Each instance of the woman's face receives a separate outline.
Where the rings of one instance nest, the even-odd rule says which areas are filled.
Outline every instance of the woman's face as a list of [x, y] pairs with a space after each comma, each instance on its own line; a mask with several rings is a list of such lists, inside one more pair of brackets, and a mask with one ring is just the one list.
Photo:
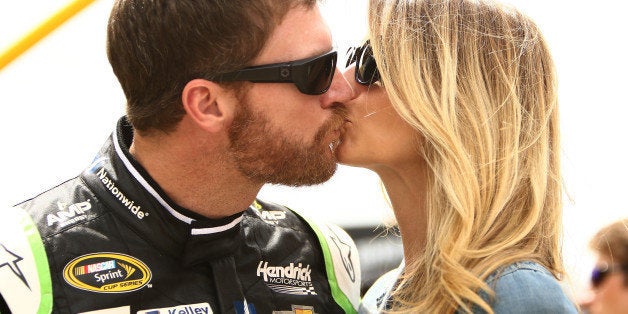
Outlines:
[[[598, 286], [593, 288], [593, 295], [591, 300], [585, 304], [590, 313], [595, 314], [607, 313], [628, 314], [628, 287], [626, 279], [627, 274], [621, 271], [614, 271], [606, 275], [599, 284]], [[613, 265], [611, 259], [604, 256], [599, 256], [596, 264], [598, 268], [601, 265]]]
[[350, 67], [344, 74], [357, 97], [345, 104], [348, 111], [348, 121], [345, 125], [345, 131], [341, 139], [342, 141], [337, 151], [337, 157], [340, 163], [353, 166], [357, 166], [375, 170], [380, 167], [396, 167], [408, 162], [416, 162], [418, 155], [418, 133], [400, 117], [393, 107], [383, 87], [378, 83], [368, 86], [357, 83], [354, 77], [354, 67]]

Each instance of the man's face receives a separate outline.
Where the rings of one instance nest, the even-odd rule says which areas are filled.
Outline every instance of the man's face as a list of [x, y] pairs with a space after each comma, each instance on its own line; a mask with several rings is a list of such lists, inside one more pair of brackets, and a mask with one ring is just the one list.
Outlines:
[[[599, 285], [599, 286], [593, 289], [594, 296], [587, 306], [590, 313], [595, 314], [615, 313], [618, 314], [628, 314], [628, 287], [626, 284], [626, 274], [620, 271], [616, 271], [607, 275]], [[610, 258], [602, 255], [598, 257], [597, 265], [605, 264], [608, 265], [613, 265], [613, 260]]]
[[[295, 186], [322, 183], [332, 176], [336, 168], [335, 150], [345, 118], [342, 102], [348, 101], [352, 96], [351, 88], [337, 69], [330, 89], [322, 95], [306, 95], [301, 93], [293, 83], [254, 83], [239, 95], [240, 103], [229, 134], [231, 145], [231, 153], [241, 172], [251, 179], [263, 183], [275, 183]], [[317, 8], [309, 9], [298, 7], [291, 10], [273, 32], [259, 56], [255, 59], [253, 65], [283, 62], [307, 58], [325, 53], [331, 50], [331, 36]]]
[[332, 176], [336, 169], [335, 158], [330, 158], [331, 150], [329, 144], [330, 132], [334, 132], [345, 122], [340, 114], [343, 107], [337, 107], [338, 115], [331, 118], [323, 125], [317, 131], [312, 142], [308, 144], [290, 137], [281, 130], [273, 126], [271, 121], [263, 112], [254, 112], [251, 98], [246, 95], [241, 100], [241, 105], [230, 130], [231, 151], [239, 167], [240, 171], [250, 178], [259, 182], [290, 185], [297, 186], [315, 184], [326, 181]]

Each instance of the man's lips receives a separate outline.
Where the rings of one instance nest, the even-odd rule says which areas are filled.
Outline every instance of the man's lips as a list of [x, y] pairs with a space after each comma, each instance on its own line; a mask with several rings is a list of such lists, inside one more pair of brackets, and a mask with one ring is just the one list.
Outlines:
[[334, 109], [334, 114], [328, 122], [326, 127], [324, 129], [328, 130], [325, 135], [321, 137], [323, 143], [328, 146], [332, 154], [335, 154], [337, 147], [341, 144], [342, 140], [343, 133], [345, 132], [345, 124], [349, 121], [347, 116], [348, 116], [346, 108], [342, 107], [339, 107]]
[[339, 126], [331, 132], [331, 136], [332, 140], [330, 141], [328, 145], [332, 154], [335, 154], [337, 148], [341, 145], [343, 140], [344, 134], [346, 131], [346, 126], [351, 123], [351, 121], [345, 118], [340, 126]]

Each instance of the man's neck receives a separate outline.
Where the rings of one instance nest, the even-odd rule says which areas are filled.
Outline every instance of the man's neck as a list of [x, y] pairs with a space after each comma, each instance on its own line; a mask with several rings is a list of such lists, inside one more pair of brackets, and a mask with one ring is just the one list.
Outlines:
[[178, 205], [208, 218], [219, 218], [226, 217], [245, 210], [254, 200], [263, 184], [252, 182], [241, 174], [232, 162], [225, 157], [224, 149], [220, 150], [220, 145], [202, 140], [203, 136], [182, 136], [178, 134], [161, 135], [146, 137], [139, 136], [136, 131], [130, 152], [136, 160], [143, 166], [153, 179], [167, 195], [171, 199]]

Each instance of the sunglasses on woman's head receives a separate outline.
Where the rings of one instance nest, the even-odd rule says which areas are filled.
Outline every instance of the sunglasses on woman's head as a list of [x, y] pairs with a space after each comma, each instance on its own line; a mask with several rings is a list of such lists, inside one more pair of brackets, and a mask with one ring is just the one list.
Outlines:
[[248, 81], [258, 83], [294, 83], [301, 93], [311, 95], [319, 95], [325, 93], [331, 85], [336, 67], [337, 59], [337, 51], [331, 51], [322, 55], [304, 59], [287, 62], [269, 64], [249, 67], [236, 71], [220, 74], [209, 79], [212, 81], [218, 82], [237, 81]]
[[367, 40], [362, 46], [349, 48], [346, 67], [348, 67], [355, 62], [355, 78], [357, 82], [363, 85], [370, 85], [376, 82], [380, 79], [380, 75], [377, 66], [369, 40]]
[[591, 277], [591, 283], [594, 288], [598, 288], [604, 281], [604, 279], [608, 277], [611, 273], [620, 272], [628, 273], [628, 265], [610, 265], [606, 263], [602, 263], [596, 266], [595, 267], [592, 272]]

